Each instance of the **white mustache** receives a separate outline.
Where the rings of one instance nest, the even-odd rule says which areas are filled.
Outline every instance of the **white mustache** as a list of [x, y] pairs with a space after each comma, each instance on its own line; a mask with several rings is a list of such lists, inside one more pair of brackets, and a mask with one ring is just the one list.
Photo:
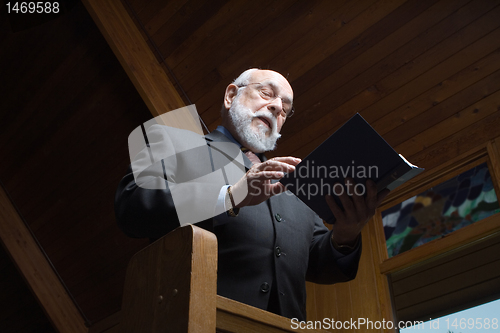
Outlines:
[[277, 133], [277, 121], [276, 119], [270, 111], [265, 110], [261, 110], [256, 112], [252, 115], [253, 118], [262, 117], [266, 119], [271, 125], [272, 133]]

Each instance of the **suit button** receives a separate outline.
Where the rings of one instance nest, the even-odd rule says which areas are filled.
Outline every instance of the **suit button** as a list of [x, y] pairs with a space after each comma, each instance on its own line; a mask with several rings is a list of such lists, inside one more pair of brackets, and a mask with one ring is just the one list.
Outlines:
[[281, 255], [281, 250], [279, 246], [276, 246], [275, 251], [275, 255], [278, 257], [282, 256]]
[[266, 293], [269, 291], [270, 287], [268, 283], [266, 282], [265, 282], [261, 284], [260, 288], [261, 292]]
[[283, 220], [280, 214], [276, 213], [278, 214], [275, 214], [275, 218], [277, 222], [281, 222]]

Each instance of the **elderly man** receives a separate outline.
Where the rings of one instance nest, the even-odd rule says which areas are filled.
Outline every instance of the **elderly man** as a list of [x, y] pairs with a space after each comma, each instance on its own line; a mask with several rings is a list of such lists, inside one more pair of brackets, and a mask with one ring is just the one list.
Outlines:
[[[181, 158], [186, 167], [179, 167], [178, 159], [173, 163], [162, 161], [163, 173], [175, 181], [177, 173], [186, 168], [202, 168], [203, 160], [212, 160], [215, 151], [227, 155], [224, 148], [216, 148], [216, 143], [228, 143], [245, 151], [243, 176], [231, 184], [228, 179], [227, 184], [217, 189], [218, 197], [211, 202], [214, 212], [224, 212], [202, 222], [201, 226], [213, 231], [218, 238], [219, 250], [218, 273], [218, 294], [289, 318], [306, 319], [306, 280], [322, 284], [346, 281], [355, 278], [361, 251], [360, 231], [374, 214], [376, 208], [387, 192], [378, 195], [374, 184], [368, 180], [366, 197], [354, 195], [350, 197], [345, 192], [340, 198], [344, 209], [339, 208], [331, 196], [325, 198], [337, 219], [331, 231], [327, 229], [320, 218], [296, 197], [285, 192], [285, 187], [277, 181], [287, 172], [292, 172], [301, 160], [293, 157], [276, 157], [266, 161], [262, 153], [274, 149], [282, 127], [293, 112], [293, 91], [287, 80], [278, 73], [270, 70], [248, 69], [226, 88], [223, 105], [221, 126], [204, 138], [211, 153], [204, 158], [199, 153]], [[180, 214], [173, 203], [171, 190], [168, 186], [162, 189], [145, 189], [137, 185], [131, 171], [123, 179], [117, 191], [115, 205], [118, 224], [129, 236], [157, 238], [179, 226]], [[187, 203], [193, 207], [197, 205], [197, 195], [193, 195]], [[179, 135], [172, 135], [174, 142]], [[151, 137], [163, 137], [159, 134]]]

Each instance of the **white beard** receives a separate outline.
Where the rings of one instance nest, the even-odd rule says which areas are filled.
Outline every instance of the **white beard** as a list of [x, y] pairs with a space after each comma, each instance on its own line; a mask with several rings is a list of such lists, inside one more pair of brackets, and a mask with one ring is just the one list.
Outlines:
[[[258, 111], [254, 113], [248, 108], [239, 103], [238, 97], [235, 98], [228, 112], [229, 120], [234, 127], [240, 138], [242, 145], [256, 153], [261, 153], [267, 151], [271, 151], [275, 149], [277, 140], [281, 137], [277, 130], [277, 120], [270, 111], [264, 110]], [[271, 129], [259, 121], [256, 129], [251, 127], [253, 119], [259, 117], [263, 117], [267, 119], [271, 125]], [[266, 135], [269, 131], [271, 131], [271, 135], [267, 136]]]

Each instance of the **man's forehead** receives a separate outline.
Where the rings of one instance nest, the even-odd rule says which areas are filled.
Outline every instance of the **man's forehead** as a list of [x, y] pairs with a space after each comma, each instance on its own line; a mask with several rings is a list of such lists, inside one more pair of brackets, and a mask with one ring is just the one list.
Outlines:
[[288, 81], [280, 74], [276, 72], [269, 70], [259, 70], [252, 73], [252, 82], [258, 82], [271, 84], [274, 88], [280, 90], [280, 93], [284, 93], [289, 94], [291, 99], [293, 98], [293, 91]]

